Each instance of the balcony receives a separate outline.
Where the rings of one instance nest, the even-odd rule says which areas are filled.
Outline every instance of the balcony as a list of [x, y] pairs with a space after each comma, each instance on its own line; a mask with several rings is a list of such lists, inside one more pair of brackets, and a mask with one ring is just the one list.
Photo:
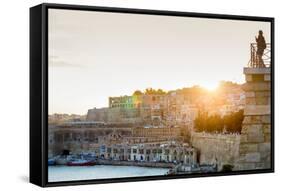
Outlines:
[[251, 43], [250, 48], [250, 59], [248, 63], [248, 67], [251, 68], [270, 68], [271, 62], [271, 45], [270, 43], [266, 43], [266, 47], [262, 56], [262, 60], [260, 60], [257, 54], [257, 43]]

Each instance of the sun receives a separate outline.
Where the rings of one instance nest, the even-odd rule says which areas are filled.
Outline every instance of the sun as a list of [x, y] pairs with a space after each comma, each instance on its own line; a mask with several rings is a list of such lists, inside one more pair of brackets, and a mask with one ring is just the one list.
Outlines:
[[218, 88], [218, 84], [220, 83], [216, 82], [210, 82], [212, 81], [204, 83], [202, 85], [203, 89], [204, 88], [208, 90], [208, 91], [212, 91], [212, 92], [216, 90]]

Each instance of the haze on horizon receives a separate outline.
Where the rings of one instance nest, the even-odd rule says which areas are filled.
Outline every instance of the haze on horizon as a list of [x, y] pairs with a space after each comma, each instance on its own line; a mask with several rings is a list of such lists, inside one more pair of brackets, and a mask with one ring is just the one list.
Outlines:
[[93, 108], [108, 107], [108, 97], [113, 96], [131, 95], [136, 90], [144, 90], [148, 88], [162, 89], [167, 91], [197, 85], [209, 88], [214, 87], [221, 81], [230, 81], [238, 83], [244, 83], [243, 67], [247, 65], [250, 57], [249, 46], [255, 39], [259, 30], [263, 30], [266, 41], [270, 44], [270, 23], [257, 21], [241, 21], [217, 19], [210, 19], [132, 14], [109, 13], [84, 11], [49, 9], [49, 114], [56, 113], [65, 113], [86, 114], [88, 109]]

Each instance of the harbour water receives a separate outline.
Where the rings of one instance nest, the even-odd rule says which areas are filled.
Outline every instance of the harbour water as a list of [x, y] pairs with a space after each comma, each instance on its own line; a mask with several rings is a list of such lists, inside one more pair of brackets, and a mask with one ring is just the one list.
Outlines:
[[119, 178], [131, 177], [152, 176], [157, 176], [166, 174], [169, 170], [168, 168], [153, 168], [147, 167], [125, 166], [121, 166], [101, 165], [97, 165], [93, 166], [49, 166], [48, 169], [48, 178], [49, 182], [69, 181], [80, 180], [102, 179]]

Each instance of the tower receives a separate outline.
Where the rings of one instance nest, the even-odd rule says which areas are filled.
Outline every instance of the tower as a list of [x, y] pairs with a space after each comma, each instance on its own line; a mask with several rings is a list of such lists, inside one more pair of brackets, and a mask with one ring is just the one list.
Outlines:
[[255, 56], [255, 49], [252, 48], [256, 45], [251, 43], [251, 52], [252, 57], [249, 63], [248, 67], [244, 67], [244, 73], [246, 80], [246, 82], [243, 88], [245, 92], [246, 99], [246, 103], [244, 111], [244, 117], [240, 141], [239, 156], [236, 162], [236, 170], [244, 170], [263, 169], [267, 169], [271, 167], [271, 88], [271, 78], [270, 55], [270, 44], [266, 44], [268, 45], [265, 53], [267, 53], [269, 57], [269, 62], [268, 59], [264, 59], [266, 65], [262, 66], [256, 63], [256, 59], [252, 56]]

